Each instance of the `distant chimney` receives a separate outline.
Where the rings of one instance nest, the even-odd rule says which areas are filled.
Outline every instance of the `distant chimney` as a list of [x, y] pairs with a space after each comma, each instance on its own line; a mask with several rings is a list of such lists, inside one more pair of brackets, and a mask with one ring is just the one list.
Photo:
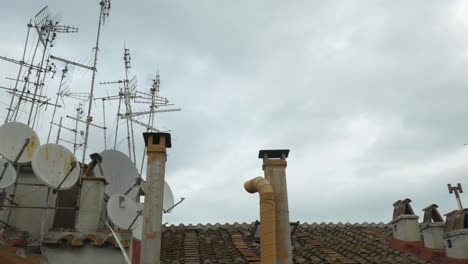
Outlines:
[[287, 164], [286, 159], [289, 153], [289, 150], [281, 149], [279, 150], [260, 150], [258, 158], [263, 159], [263, 167], [265, 178], [269, 181], [273, 188], [276, 204], [275, 210], [276, 224], [276, 249], [277, 251], [275, 264], [292, 264], [292, 252], [291, 235], [289, 217], [288, 201], [286, 177], [286, 168]]
[[419, 217], [415, 215], [413, 210], [410, 204], [411, 200], [407, 198], [408, 199], [403, 200], [399, 200], [394, 203], [393, 219], [390, 223], [392, 224], [393, 230], [393, 235], [395, 239], [397, 239], [408, 242], [412, 242], [421, 241], [421, 233], [418, 221]]
[[445, 240], [446, 253], [448, 257], [459, 259], [468, 259], [468, 209], [462, 209], [453, 211], [445, 215], [446, 217], [446, 222], [443, 236], [444, 242]]
[[445, 224], [442, 217], [437, 209], [438, 207], [435, 203], [423, 209], [424, 215], [423, 224], [421, 228], [422, 233], [425, 247], [435, 249], [444, 249], [444, 241], [442, 237], [444, 232], [444, 228]]

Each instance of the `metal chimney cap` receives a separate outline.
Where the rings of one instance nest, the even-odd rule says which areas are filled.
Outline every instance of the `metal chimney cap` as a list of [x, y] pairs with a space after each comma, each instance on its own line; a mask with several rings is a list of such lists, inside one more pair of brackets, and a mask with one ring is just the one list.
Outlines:
[[266, 154], [267, 158], [276, 158], [280, 159], [283, 158], [283, 154], [284, 156], [284, 158], [288, 158], [288, 157], [290, 150], [288, 149], [278, 149], [274, 150], [260, 150], [259, 153], [258, 157], [259, 159], [263, 159]]
[[153, 135], [153, 144], [159, 144], [160, 138], [162, 136], [166, 137], [165, 138], [165, 146], [166, 148], [170, 148], [172, 147], [171, 138], [171, 134], [169, 133], [160, 133], [148, 132], [144, 132], [143, 135], [145, 143], [145, 146], [148, 147], [148, 140], [149, 136]]

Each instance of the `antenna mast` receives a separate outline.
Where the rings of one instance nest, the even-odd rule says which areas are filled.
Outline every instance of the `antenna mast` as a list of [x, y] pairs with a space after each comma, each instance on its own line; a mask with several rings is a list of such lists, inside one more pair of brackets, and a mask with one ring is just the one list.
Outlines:
[[96, 45], [94, 49], [94, 58], [92, 78], [90, 91], [89, 98], [88, 111], [87, 115], [85, 132], [83, 146], [82, 164], [85, 164], [87, 146], [88, 142], [89, 133], [89, 129], [92, 121], [92, 117], [91, 115], [94, 92], [94, 86], [96, 74], [96, 70], [97, 62], [99, 47], [99, 40], [100, 36], [101, 24], [104, 24], [105, 18], [109, 16], [109, 13], [111, 5], [110, 0], [102, 0], [100, 3], [101, 8], [100, 9], [100, 13], [97, 34], [96, 41]]

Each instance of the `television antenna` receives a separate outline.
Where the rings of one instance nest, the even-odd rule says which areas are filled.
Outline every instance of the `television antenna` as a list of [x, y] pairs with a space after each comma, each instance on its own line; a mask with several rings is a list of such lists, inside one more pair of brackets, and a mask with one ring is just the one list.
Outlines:
[[109, 16], [111, 5], [111, 0], [103, 0], [99, 3], [100, 5], [100, 12], [97, 32], [96, 43], [94, 50], [94, 58], [92, 75], [91, 86], [89, 94], [89, 100], [88, 111], [86, 121], [86, 125], [84, 135], [83, 147], [82, 160], [82, 164], [86, 163], [85, 162], [87, 146], [89, 134], [89, 129], [91, 125], [92, 119], [91, 112], [92, 114], [92, 104], [94, 96], [94, 87], [97, 68], [97, 62], [99, 47], [99, 43], [101, 27]]
[[454, 193], [454, 194], [456, 198], [459, 210], [463, 210], [463, 208], [459, 194], [459, 193], [463, 193], [463, 191], [462, 187], [460, 183], [458, 183], [457, 186], [451, 186], [451, 184], [447, 184], [448, 188], [450, 194]]
[[32, 160], [32, 168], [38, 179], [53, 190], [55, 194], [58, 190], [64, 190], [72, 188], [78, 180], [80, 172], [76, 158], [67, 148], [57, 144], [44, 144], [36, 151]]

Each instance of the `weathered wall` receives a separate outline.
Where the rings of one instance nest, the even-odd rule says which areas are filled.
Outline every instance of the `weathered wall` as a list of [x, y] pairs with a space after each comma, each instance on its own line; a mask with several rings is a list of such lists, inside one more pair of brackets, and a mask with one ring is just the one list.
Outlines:
[[[11, 225], [19, 230], [28, 231], [33, 238], [40, 239], [41, 229], [44, 210], [42, 209], [14, 208], [16, 209], [12, 209], [11, 217], [9, 223]], [[15, 197], [14, 198], [14, 202], [21, 206], [46, 206], [46, 197], [48, 189], [46, 186], [32, 186], [18, 185]], [[42, 184], [30, 169], [25, 171], [19, 174], [18, 179], [18, 183]], [[49, 209], [44, 231], [47, 232], [52, 225], [55, 212], [53, 209]], [[4, 208], [0, 212], [0, 219], [7, 221], [9, 208]], [[51, 190], [48, 203], [49, 206], [55, 206], [56, 195], [54, 195]], [[14, 186], [12, 186], [7, 189], [7, 197], [11, 199], [11, 193], [12, 195]], [[5, 205], [10, 205], [9, 201], [4, 201]]]
[[89, 264], [93, 263], [106, 264], [126, 264], [123, 256], [121, 252], [118, 248], [108, 247], [94, 247], [91, 245], [86, 245], [82, 247], [46, 247], [44, 250], [46, 258], [43, 264], [61, 264], [65, 263], [82, 264]]

